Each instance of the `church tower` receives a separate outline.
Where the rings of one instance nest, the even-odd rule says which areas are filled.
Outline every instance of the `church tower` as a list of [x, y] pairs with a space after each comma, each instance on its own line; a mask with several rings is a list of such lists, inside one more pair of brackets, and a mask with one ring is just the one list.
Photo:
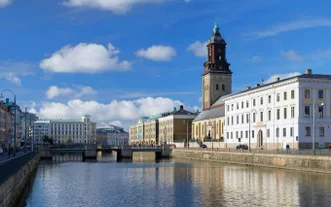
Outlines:
[[202, 76], [202, 94], [203, 110], [207, 110], [222, 96], [232, 93], [232, 72], [229, 67], [231, 65], [227, 62], [226, 55], [226, 43], [219, 31], [219, 28], [217, 24], [215, 24], [212, 36], [209, 40], [207, 45], [208, 51], [208, 55], [207, 60], [204, 64], [204, 70]]

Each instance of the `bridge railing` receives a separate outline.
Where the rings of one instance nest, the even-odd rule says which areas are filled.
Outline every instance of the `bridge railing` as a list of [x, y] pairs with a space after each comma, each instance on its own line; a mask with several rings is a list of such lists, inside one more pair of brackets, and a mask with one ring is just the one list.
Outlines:
[[32, 159], [36, 156], [36, 152], [29, 152], [29, 153], [16, 157], [2, 161], [0, 163], [0, 184], [1, 186], [4, 182], [18, 171]]

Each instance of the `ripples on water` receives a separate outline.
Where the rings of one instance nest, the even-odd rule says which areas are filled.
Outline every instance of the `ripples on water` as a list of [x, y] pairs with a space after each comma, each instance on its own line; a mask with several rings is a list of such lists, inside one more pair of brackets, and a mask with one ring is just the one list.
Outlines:
[[[298, 172], [267, 168], [262, 168], [206, 162], [190, 162], [179, 160], [166, 160], [158, 162], [152, 161], [143, 161], [139, 158], [129, 162], [116, 163], [114, 157], [105, 155], [96, 162], [79, 162], [53, 163], [49, 161], [42, 161], [38, 168], [34, 182], [25, 202], [27, 207], [61, 207], [118, 206], [122, 207], [129, 206], [142, 206], [146, 207], [161, 206], [176, 206], [180, 207], [201, 206], [279, 206], [330, 206], [331, 198], [331, 175]], [[105, 160], [109, 162], [98, 162]]]

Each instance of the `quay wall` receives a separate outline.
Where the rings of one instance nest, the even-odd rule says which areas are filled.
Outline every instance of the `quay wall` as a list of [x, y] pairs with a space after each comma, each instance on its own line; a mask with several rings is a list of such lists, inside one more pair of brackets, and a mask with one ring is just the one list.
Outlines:
[[27, 154], [7, 161], [7, 163], [1, 163], [0, 170], [6, 170], [6, 172], [10, 172], [12, 174], [8, 174], [4, 178], [3, 182], [0, 182], [0, 207], [11, 207], [16, 205], [18, 201], [21, 197], [27, 185], [31, 179], [39, 164], [40, 156], [36, 154]]
[[184, 149], [179, 149], [175, 148], [177, 149], [173, 149], [171, 156], [174, 158], [180, 158], [194, 160], [212, 161], [228, 163], [239, 164], [254, 166], [281, 168], [285, 169], [307, 171], [314, 172], [331, 173], [331, 157], [327, 156], [296, 155], [273, 154], [253, 153], [229, 152], [225, 152], [202, 150], [196, 150], [192, 149], [188, 150]]

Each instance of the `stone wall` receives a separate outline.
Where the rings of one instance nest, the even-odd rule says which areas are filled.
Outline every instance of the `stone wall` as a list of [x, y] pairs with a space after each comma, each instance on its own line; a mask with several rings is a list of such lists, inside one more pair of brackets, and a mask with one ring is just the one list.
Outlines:
[[240, 164], [248, 165], [269, 167], [282, 168], [286, 169], [307, 171], [316, 172], [331, 173], [331, 157], [325, 156], [294, 155], [269, 154], [255, 153], [225, 152], [221, 152], [202, 150], [189, 150], [175, 148], [172, 152], [172, 158], [179, 158], [199, 160], [213, 161]]
[[[17, 202], [21, 197], [24, 190], [27, 184], [33, 175], [33, 174], [37, 167], [40, 159], [40, 155], [37, 155], [33, 158], [19, 170], [2, 184], [0, 186], [0, 207], [10, 207], [15, 206]], [[11, 161], [15, 162], [15, 159]]]

